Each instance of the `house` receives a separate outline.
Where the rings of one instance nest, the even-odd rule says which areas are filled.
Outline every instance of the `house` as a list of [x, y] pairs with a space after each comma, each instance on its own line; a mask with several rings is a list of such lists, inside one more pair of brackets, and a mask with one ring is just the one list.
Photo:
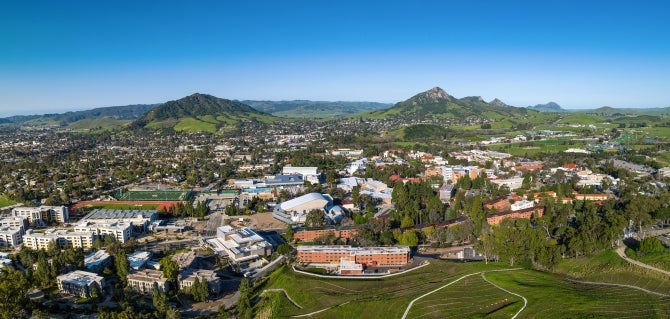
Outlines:
[[93, 289], [97, 289], [100, 294], [102, 294], [102, 288], [104, 285], [104, 278], [94, 273], [77, 270], [63, 275], [57, 276], [57, 282], [59, 291], [62, 293], [85, 298], [91, 297], [92, 291]]

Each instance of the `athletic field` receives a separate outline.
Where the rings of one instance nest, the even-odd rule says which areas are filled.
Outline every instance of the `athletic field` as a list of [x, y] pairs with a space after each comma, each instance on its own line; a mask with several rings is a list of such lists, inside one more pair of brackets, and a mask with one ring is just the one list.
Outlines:
[[119, 200], [124, 201], [188, 201], [192, 195], [191, 191], [181, 190], [132, 190], [128, 191], [121, 191], [113, 195]]

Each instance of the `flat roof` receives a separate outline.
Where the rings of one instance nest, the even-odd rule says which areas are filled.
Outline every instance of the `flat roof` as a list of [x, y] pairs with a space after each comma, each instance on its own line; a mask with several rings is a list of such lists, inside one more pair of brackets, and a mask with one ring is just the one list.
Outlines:
[[152, 215], [158, 214], [156, 210], [128, 210], [106, 209], [95, 209], [84, 217], [82, 220], [91, 219], [128, 219], [147, 218], [151, 219]]

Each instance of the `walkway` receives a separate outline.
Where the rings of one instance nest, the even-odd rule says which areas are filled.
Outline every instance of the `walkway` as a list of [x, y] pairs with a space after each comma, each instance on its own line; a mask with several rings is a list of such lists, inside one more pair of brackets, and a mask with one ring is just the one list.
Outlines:
[[644, 263], [632, 259], [627, 256], [626, 257], [625, 250], [626, 246], [622, 245], [617, 248], [616, 251], [619, 256], [630, 263], [647, 269], [665, 274], [670, 276], [670, 271], [668, 271], [654, 267]]
[[[479, 274], [483, 274], [487, 272], [496, 272], [509, 271], [520, 270], [524, 268], [513, 268], [509, 269], [506, 269], [486, 271], [482, 271], [464, 275], [457, 279], [445, 285], [433, 290], [418, 297], [412, 300], [406, 309], [401, 319], [406, 319], [409, 312], [414, 303], [419, 300], [438, 291], [454, 284], [465, 278], [475, 275]], [[527, 302], [525, 298], [521, 297], [524, 299], [524, 306], [521, 310], [525, 308]], [[519, 313], [514, 316], [516, 317]], [[495, 286], [499, 288], [501, 287]]]
[[287, 290], [281, 289], [266, 289], [259, 295], [262, 296], [267, 292], [282, 292], [291, 303], [297, 307], [301, 309], [304, 308], [301, 306], [292, 299], [286, 291]]
[[527, 307], [528, 302], [526, 298], [519, 294], [510, 291], [498, 285], [493, 283], [486, 278], [485, 276], [485, 272], [482, 272], [481, 275], [482, 279], [488, 283], [505, 292], [514, 295], [523, 299], [524, 303], [523, 307], [510, 319], [516, 319], [519, 314]]

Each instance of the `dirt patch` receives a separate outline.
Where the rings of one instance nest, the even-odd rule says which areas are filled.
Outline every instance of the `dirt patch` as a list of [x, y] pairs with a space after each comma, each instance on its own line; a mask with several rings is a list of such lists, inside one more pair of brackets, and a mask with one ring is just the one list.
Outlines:
[[235, 216], [231, 216], [232, 220], [230, 225], [237, 226], [243, 226], [238, 222], [238, 218], [244, 218], [245, 222], [244, 225], [253, 229], [258, 229], [262, 230], [269, 229], [286, 229], [286, 224], [272, 217], [272, 212], [267, 212], [265, 213], [259, 213], [252, 215]]

